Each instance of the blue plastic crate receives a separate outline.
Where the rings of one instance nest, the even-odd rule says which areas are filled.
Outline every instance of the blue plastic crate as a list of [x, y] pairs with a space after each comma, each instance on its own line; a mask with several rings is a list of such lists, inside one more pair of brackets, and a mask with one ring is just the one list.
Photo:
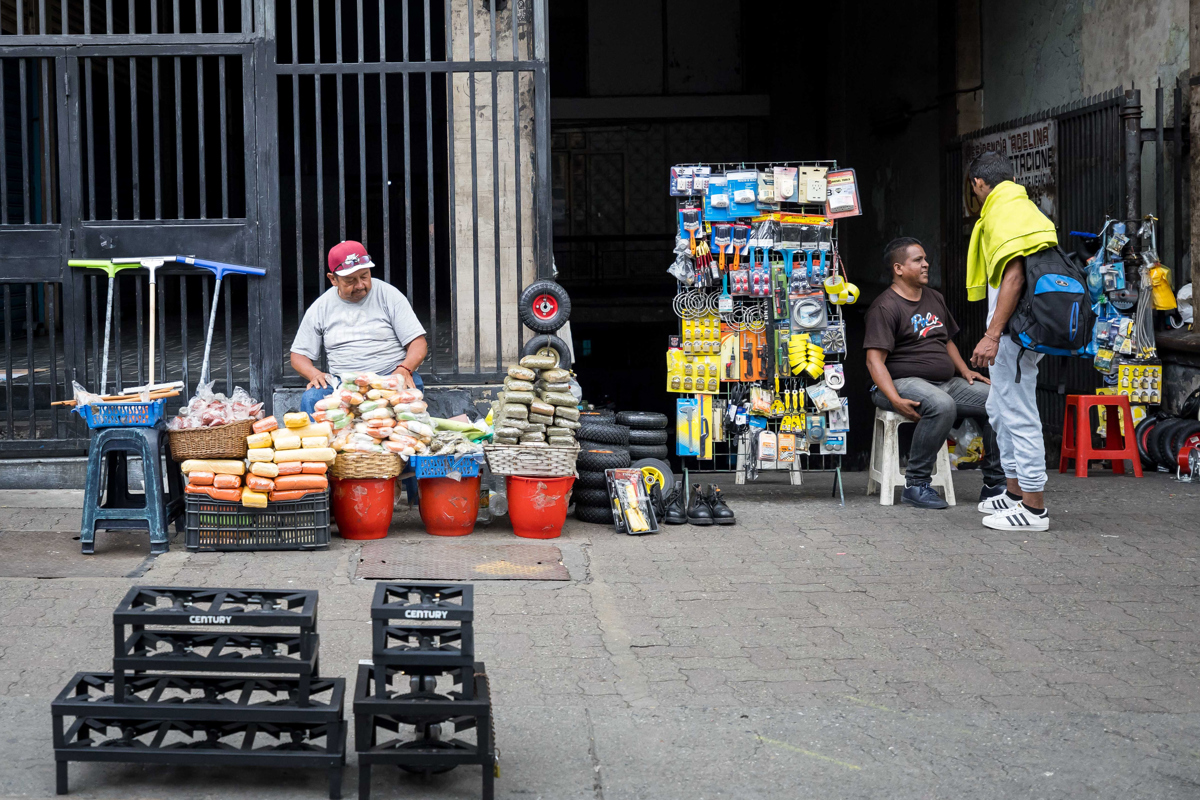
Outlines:
[[483, 454], [475, 454], [462, 456], [444, 455], [416, 455], [410, 457], [409, 462], [413, 469], [417, 478], [438, 478], [445, 477], [452, 472], [458, 472], [460, 476], [466, 478], [479, 476], [484, 459]]
[[74, 407], [74, 411], [83, 417], [90, 429], [113, 427], [153, 427], [162, 419], [165, 401], [160, 399], [145, 403], [139, 402], [91, 404]]

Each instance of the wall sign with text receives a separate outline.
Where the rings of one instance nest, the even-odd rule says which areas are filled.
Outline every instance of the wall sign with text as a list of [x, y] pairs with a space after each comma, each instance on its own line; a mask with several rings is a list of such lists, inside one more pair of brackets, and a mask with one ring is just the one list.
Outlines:
[[1013, 165], [1016, 182], [1026, 187], [1029, 197], [1047, 216], [1056, 221], [1057, 152], [1056, 119], [1047, 120], [967, 140], [962, 143], [962, 160], [965, 185], [963, 211], [965, 217], [977, 216], [980, 205], [967, 184], [966, 172], [972, 160], [980, 153], [991, 150], [1008, 155]]

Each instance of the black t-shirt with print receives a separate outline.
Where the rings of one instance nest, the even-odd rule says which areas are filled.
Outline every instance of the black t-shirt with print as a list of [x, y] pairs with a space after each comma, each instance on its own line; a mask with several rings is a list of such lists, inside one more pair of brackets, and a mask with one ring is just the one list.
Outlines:
[[947, 352], [947, 342], [958, 333], [959, 328], [950, 314], [940, 293], [928, 287], [923, 288], [921, 299], [915, 302], [905, 299], [889, 285], [874, 302], [867, 312], [864, 348], [887, 350], [886, 367], [893, 380], [905, 377], [916, 377], [935, 382], [945, 381], [955, 376], [956, 369]]

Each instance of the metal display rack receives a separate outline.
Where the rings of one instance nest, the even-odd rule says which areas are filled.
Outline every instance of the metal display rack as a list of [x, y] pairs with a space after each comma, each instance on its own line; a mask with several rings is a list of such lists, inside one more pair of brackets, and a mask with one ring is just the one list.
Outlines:
[[[376, 586], [371, 608], [373, 652], [371, 662], [360, 664], [354, 698], [355, 740], [359, 763], [359, 800], [370, 800], [372, 765], [394, 764], [409, 772], [428, 774], [447, 771], [457, 766], [477, 764], [482, 767], [482, 798], [492, 800], [497, 769], [491, 701], [485, 665], [474, 660], [473, 617], [473, 586], [460, 584], [382, 583]], [[474, 742], [457, 735], [474, 731]]]
[[[158, 587], [132, 587], [114, 613], [114, 651], [113, 672], [78, 672], [51, 704], [58, 794], [67, 793], [69, 761], [327, 769], [330, 798], [339, 798], [345, 757], [345, 679], [319, 677], [316, 591]], [[295, 629], [284, 632], [252, 630], [266, 627]]]
[[[791, 485], [801, 485], [805, 473], [829, 473], [834, 475], [832, 494], [844, 502], [840, 454], [821, 454], [817, 444], [812, 444], [812, 454], [799, 446], [805, 435], [798, 433], [794, 460], [790, 463], [775, 461], [750, 465], [752, 446], [751, 437], [760, 429], [752, 428], [740, 433], [725, 429], [722, 436], [712, 439], [712, 459], [702, 459], [697, 456], [680, 456], [683, 467], [685, 485], [690, 485], [689, 474], [734, 474], [735, 484], [745, 484], [748, 471], [754, 480], [760, 472], [787, 473]], [[765, 319], [764, 331], [772, 331], [773, 322], [772, 297], [752, 297], [733, 295], [733, 313], [719, 314], [723, 325], [756, 318]], [[744, 170], [759, 170], [780, 167], [839, 169], [835, 160], [794, 161], [699, 163], [679, 166], [708, 168], [713, 175]], [[774, 374], [756, 382], [728, 381], [721, 375], [717, 393], [709, 393], [715, 406], [728, 407], [750, 384], [774, 389]], [[688, 305], [685, 294], [699, 291], [705, 293], [704, 308], [715, 312], [722, 290], [720, 286], [697, 290], [678, 283], [674, 307], [682, 328], [686, 315], [680, 311]], [[804, 375], [780, 375], [786, 386], [798, 388], [803, 412], [819, 413], [808, 400], [805, 389], [815, 381]], [[779, 213], [825, 217], [825, 205], [814, 203], [785, 203]], [[845, 326], [842, 307], [828, 302], [826, 297], [827, 326]], [[833, 269], [840, 263], [836, 220], [830, 220], [833, 224], [829, 259]], [[780, 433], [782, 417], [764, 417], [767, 430]], [[842, 352], [826, 354], [825, 364], [841, 363], [845, 355], [844, 336]], [[696, 204], [696, 196], [677, 197], [677, 210]], [[711, 232], [707, 220], [703, 226], [706, 239]], [[677, 395], [700, 397], [682, 392]]]

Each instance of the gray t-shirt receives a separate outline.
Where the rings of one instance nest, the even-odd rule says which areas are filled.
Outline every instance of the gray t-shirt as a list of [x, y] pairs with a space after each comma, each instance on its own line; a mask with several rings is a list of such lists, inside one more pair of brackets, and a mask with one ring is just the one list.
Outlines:
[[334, 373], [364, 371], [385, 374], [392, 372], [405, 358], [408, 344], [426, 333], [403, 293], [387, 282], [375, 279], [368, 295], [359, 303], [346, 302], [338, 294], [336, 287], [331, 287], [307, 309], [290, 350], [317, 361], [322, 345], [327, 353], [329, 370]]

